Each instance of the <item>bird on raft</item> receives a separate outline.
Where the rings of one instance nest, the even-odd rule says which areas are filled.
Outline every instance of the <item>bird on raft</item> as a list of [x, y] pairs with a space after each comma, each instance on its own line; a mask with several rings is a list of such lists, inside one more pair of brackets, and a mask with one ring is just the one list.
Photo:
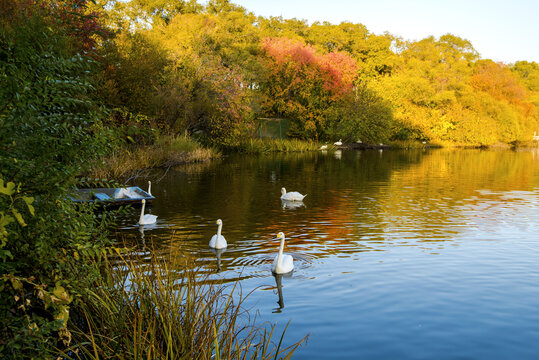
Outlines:
[[279, 232], [274, 240], [280, 239], [280, 244], [279, 251], [273, 262], [272, 267], [272, 272], [275, 274], [285, 274], [290, 272], [294, 269], [293, 258], [292, 256], [287, 254], [283, 254], [285, 240], [285, 236], [283, 232]]
[[128, 188], [120, 188], [116, 189], [113, 195], [115, 199], [119, 199], [126, 198], [130, 199], [131, 198], [136, 198], [141, 196], [132, 188], [130, 187]]
[[143, 198], [142, 202], [142, 206], [139, 221], [138, 223], [141, 225], [147, 225], [156, 223], [157, 217], [156, 215], [146, 214], [144, 214], [145, 208], [145, 204], [146, 202]]
[[341, 146], [342, 144], [342, 139], [339, 139], [338, 141], [333, 144], [336, 146]]
[[303, 201], [303, 199], [308, 195], [302, 195], [301, 193], [297, 192], [289, 192], [287, 193], [285, 188], [283, 187], [281, 190], [281, 200], [288, 201]]
[[222, 229], [222, 225], [223, 223], [221, 219], [218, 219], [215, 224], [219, 226], [218, 227], [217, 234], [214, 234], [211, 239], [209, 243], [209, 247], [216, 249], [222, 249], [227, 247], [227, 243], [225, 238], [221, 233]]

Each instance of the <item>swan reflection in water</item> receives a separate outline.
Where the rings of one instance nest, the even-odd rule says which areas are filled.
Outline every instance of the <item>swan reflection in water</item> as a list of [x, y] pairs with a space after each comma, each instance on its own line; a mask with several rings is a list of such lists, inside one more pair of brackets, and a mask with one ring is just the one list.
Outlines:
[[296, 209], [302, 207], [306, 207], [303, 201], [293, 201], [281, 200], [282, 209], [292, 209], [290, 210]]
[[274, 278], [275, 278], [278, 295], [278, 300], [277, 302], [279, 306], [278, 308], [273, 309], [272, 313], [281, 313], [285, 306], [284, 307], [284, 302], [282, 288], [282, 281], [283, 277], [288, 278], [292, 277], [292, 272], [285, 274], [273, 274]]
[[145, 231], [147, 230], [156, 229], [157, 227], [155, 223], [154, 224], [144, 225], [140, 225], [139, 223], [139, 228], [140, 236], [144, 250], [146, 248], [145, 241]]
[[218, 249], [210, 248], [211, 251], [216, 254], [217, 264], [217, 271], [215, 272], [220, 272], [221, 270], [221, 253], [222, 255], [225, 251], [226, 253], [226, 248]]

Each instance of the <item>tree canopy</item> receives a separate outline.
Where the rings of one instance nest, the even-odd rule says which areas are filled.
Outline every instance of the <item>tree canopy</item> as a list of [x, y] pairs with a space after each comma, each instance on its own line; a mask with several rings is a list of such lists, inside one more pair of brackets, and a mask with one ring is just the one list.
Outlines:
[[376, 141], [400, 139], [442, 141], [464, 145], [489, 145], [501, 142], [509, 143], [529, 140], [538, 126], [537, 64], [523, 61], [510, 66], [480, 58], [470, 41], [451, 34], [408, 42], [392, 34], [374, 35], [364, 25], [347, 22], [336, 24], [316, 22], [310, 25], [305, 20], [258, 17], [227, 0], [212, 0], [203, 6], [195, 1], [149, 0], [116, 1], [100, 0], [93, 11], [104, 13], [104, 24], [113, 34], [101, 43], [104, 101], [116, 107], [123, 106], [129, 111], [143, 114], [170, 131], [202, 132], [217, 144], [233, 144], [252, 133], [257, 118], [280, 117], [291, 120], [288, 136], [309, 139], [328, 140], [335, 137], [349, 139], [362, 138]]

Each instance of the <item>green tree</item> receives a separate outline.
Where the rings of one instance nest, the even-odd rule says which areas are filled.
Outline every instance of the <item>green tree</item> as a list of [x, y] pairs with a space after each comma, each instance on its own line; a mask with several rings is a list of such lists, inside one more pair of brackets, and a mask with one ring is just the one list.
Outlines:
[[[70, 337], [67, 328], [71, 305], [84, 292], [90, 278], [84, 259], [101, 251], [100, 244], [104, 244], [103, 229], [98, 225], [104, 218], [99, 219], [88, 209], [77, 209], [67, 198], [69, 189], [76, 184], [76, 178], [94, 157], [102, 153], [107, 139], [99, 137], [101, 110], [91, 97], [93, 90], [90, 73], [94, 61], [79, 53], [86, 45], [81, 48], [79, 39], [91, 39], [92, 32], [86, 33], [85, 1], [63, 1], [52, 5], [48, 2], [27, 2], [23, 0], [12, 2], [0, 12], [0, 287], [0, 321], [3, 338], [0, 348], [0, 354], [6, 358], [52, 358], [56, 347], [68, 345]], [[74, 10], [67, 15], [63, 11], [67, 8]]]

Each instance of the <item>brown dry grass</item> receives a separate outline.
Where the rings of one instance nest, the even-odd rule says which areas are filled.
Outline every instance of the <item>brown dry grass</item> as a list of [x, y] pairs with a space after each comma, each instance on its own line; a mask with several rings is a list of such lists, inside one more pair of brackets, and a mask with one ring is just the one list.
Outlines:
[[182, 136], [180, 137], [164, 137], [151, 146], [137, 147], [121, 149], [114, 152], [94, 166], [92, 170], [88, 175], [93, 178], [122, 179], [131, 177], [136, 173], [142, 170], [157, 168], [166, 168], [182, 164], [208, 161], [212, 159], [218, 158], [222, 155], [214, 149], [201, 147], [199, 144], [187, 137]]

